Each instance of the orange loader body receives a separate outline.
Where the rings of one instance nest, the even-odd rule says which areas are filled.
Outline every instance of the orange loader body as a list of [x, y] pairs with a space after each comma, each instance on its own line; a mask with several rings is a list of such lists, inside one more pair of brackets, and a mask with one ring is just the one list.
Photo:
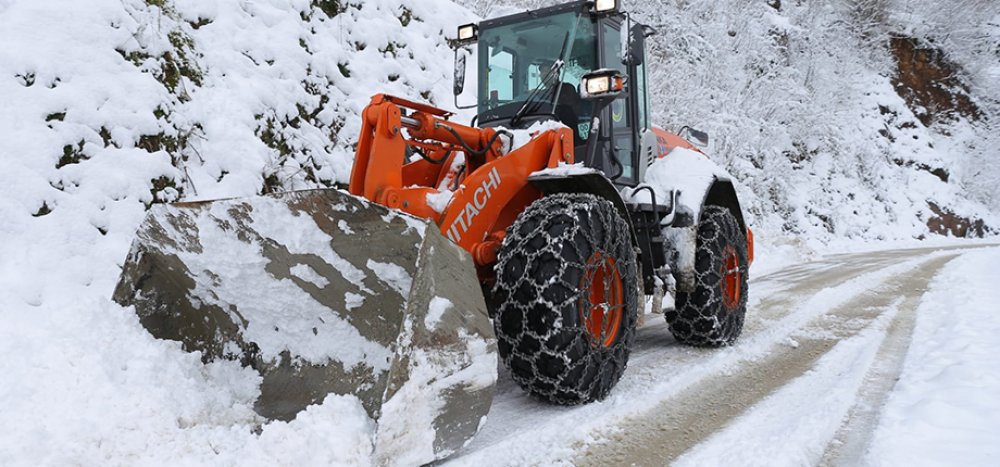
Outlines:
[[[538, 135], [522, 147], [503, 155], [503, 142], [492, 128], [479, 129], [447, 121], [450, 113], [430, 106], [383, 94], [377, 94], [363, 113], [363, 124], [349, 187], [351, 193], [416, 216], [433, 220], [448, 238], [472, 254], [481, 279], [488, 279], [493, 273], [486, 266], [494, 264], [505, 231], [525, 208], [543, 194], [528, 182], [529, 175], [536, 171], [574, 163], [573, 134], [568, 128], [553, 130]], [[428, 203], [428, 195], [440, 195], [447, 190], [440, 189], [444, 182], [455, 188], [445, 210], [438, 212]], [[420, 150], [425, 156], [414, 161], [404, 161], [407, 146]], [[466, 154], [465, 168], [456, 168], [454, 163], [460, 152]], [[469, 154], [463, 143], [482, 155]], [[403, 108], [415, 111], [404, 117]]]
[[[472, 254], [481, 279], [486, 280], [493, 275], [487, 266], [494, 263], [506, 230], [526, 207], [543, 195], [527, 178], [534, 172], [575, 162], [572, 131], [567, 128], [551, 130], [536, 136], [524, 146], [503, 155], [503, 142], [492, 128], [474, 128], [446, 120], [453, 114], [442, 109], [384, 94], [376, 94], [363, 113], [363, 123], [349, 186], [350, 193], [418, 217], [433, 220], [448, 238]], [[699, 150], [679, 136], [654, 128], [661, 147], [657, 157], [665, 157], [675, 146]], [[440, 195], [445, 181], [455, 188], [446, 208], [438, 213], [428, 202], [428, 195]], [[483, 156], [466, 155], [465, 166], [459, 170], [453, 167], [458, 153], [466, 152], [462, 142], [474, 151], [483, 151]], [[422, 151], [425, 156], [414, 161], [405, 161], [408, 146]], [[750, 261], [753, 262], [753, 235], [748, 227], [747, 232]], [[414, 113], [404, 116], [401, 109], [411, 109]]]

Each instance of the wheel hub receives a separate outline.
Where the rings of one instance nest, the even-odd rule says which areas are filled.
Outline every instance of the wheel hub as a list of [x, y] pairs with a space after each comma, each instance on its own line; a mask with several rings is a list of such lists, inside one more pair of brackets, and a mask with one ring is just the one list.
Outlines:
[[723, 249], [722, 256], [723, 259], [720, 274], [722, 277], [721, 284], [723, 305], [729, 310], [733, 310], [737, 308], [740, 302], [742, 292], [741, 288], [742, 284], [742, 273], [738, 255], [734, 246], [730, 244]]
[[581, 299], [580, 307], [581, 319], [589, 337], [592, 346], [610, 347], [615, 341], [620, 331], [624, 305], [624, 293], [622, 279], [615, 262], [614, 258], [599, 250], [591, 256], [586, 265], [586, 272], [581, 282], [581, 288], [586, 294]]

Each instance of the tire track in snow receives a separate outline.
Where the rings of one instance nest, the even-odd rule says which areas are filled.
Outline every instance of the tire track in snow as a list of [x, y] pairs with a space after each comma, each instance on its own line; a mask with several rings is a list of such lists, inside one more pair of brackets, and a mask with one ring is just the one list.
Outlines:
[[[842, 466], [862, 465], [873, 434], [878, 425], [880, 410], [884, 406], [902, 371], [917, 319], [916, 311], [924, 294], [929, 290], [929, 283], [924, 283], [918, 288], [914, 289], [914, 294], [906, 297], [901, 309], [908, 311], [898, 315], [889, 326], [887, 334], [880, 346], [874, 362], [865, 378], [857, 395], [856, 402], [824, 453], [818, 465], [825, 466]], [[935, 275], [940, 268], [935, 269]]]
[[464, 449], [443, 463], [454, 465], [479, 465], [568, 464], [590, 445], [591, 451], [613, 442], [612, 435], [624, 429], [614, 427], [630, 417], [640, 417], [655, 410], [661, 402], [678, 396], [681, 392], [705, 379], [738, 372], [751, 362], [766, 358], [775, 345], [815, 319], [854, 297], [951, 250], [969, 249], [969, 246], [908, 249], [833, 256], [819, 261], [792, 266], [780, 271], [753, 279], [748, 316], [743, 338], [733, 347], [721, 349], [697, 349], [678, 345], [671, 337], [662, 316], [648, 316], [646, 325], [638, 331], [628, 369], [619, 385], [605, 401], [577, 407], [554, 406], [537, 401], [526, 394], [501, 370], [496, 397], [483, 431]]
[[[893, 277], [881, 285], [861, 292], [795, 330], [787, 342], [773, 344], [770, 352], [764, 358], [747, 360], [735, 373], [715, 375], [704, 379], [646, 413], [618, 425], [620, 431], [602, 445], [591, 449], [578, 458], [575, 465], [664, 465], [718, 433], [723, 433], [729, 425], [766, 399], [815, 369], [817, 362], [841, 342], [861, 333], [884, 313], [910, 317], [921, 295], [937, 271], [959, 253], [939, 254], [912, 265], [906, 275]], [[851, 408], [854, 397], [849, 397], [846, 407], [839, 411], [826, 407], [823, 412], [829, 419], [808, 421], [828, 429], [828, 433], [812, 433], [809, 443], [785, 446], [787, 458], [815, 464], [840, 425], [840, 421]], [[749, 458], [730, 457], [735, 453], [712, 447], [703, 449], [744, 464], [756, 461], [764, 465], [782, 465], [775, 457], [758, 458], [748, 451]], [[892, 261], [894, 255], [887, 255], [873, 262], [880, 265]], [[877, 329], [875, 345], [880, 342], [887, 331]], [[870, 273], [859, 276], [848, 283], [871, 279]], [[861, 386], [866, 371], [856, 374], [857, 386]], [[821, 291], [838, 291], [843, 286]], [[806, 306], [817, 303], [815, 296]], [[891, 325], [884, 322], [883, 327], [895, 326], [896, 320]], [[860, 346], [859, 352], [873, 346]], [[831, 294], [821, 292], [817, 297]], [[778, 311], [763, 309], [764, 313]]]

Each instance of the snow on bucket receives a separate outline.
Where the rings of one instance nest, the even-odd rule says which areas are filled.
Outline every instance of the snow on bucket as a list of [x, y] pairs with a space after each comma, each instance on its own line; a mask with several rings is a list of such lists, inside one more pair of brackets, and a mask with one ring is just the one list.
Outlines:
[[157, 206], [152, 209], [138, 231], [114, 294], [115, 302], [134, 307], [143, 326], [156, 338], [180, 341], [186, 351], [201, 352], [203, 361], [235, 360], [258, 371], [262, 377], [261, 392], [254, 409], [266, 419], [291, 420], [307, 406], [321, 402], [329, 393], [356, 395], [377, 424], [374, 457], [380, 463], [420, 464], [444, 457], [463, 446], [477, 432], [491, 404], [496, 384], [496, 342], [470, 255], [443, 237], [432, 223], [379, 206], [337, 190], [308, 190], [259, 197]]

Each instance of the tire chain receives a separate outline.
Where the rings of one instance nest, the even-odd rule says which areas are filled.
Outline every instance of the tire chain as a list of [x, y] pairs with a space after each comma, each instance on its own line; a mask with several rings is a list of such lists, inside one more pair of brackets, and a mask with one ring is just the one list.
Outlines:
[[[529, 206], [509, 229], [500, 251], [496, 268], [497, 280], [491, 295], [495, 311], [494, 322], [501, 358], [516, 382], [527, 391], [551, 402], [567, 405], [584, 403], [605, 398], [625, 370], [636, 321], [637, 294], [628, 292], [637, 290], [636, 260], [627, 225], [610, 202], [591, 195], [558, 194], [545, 197]], [[588, 283], [580, 288], [580, 280], [587, 277], [588, 260], [595, 250], [602, 250], [615, 258], [622, 283], [624, 306], [620, 333], [610, 347], [593, 345], [580, 315], [580, 299], [586, 311], [590, 309]]]
[[[706, 347], [720, 347], [734, 343], [741, 333], [744, 322], [747, 300], [747, 240], [736, 219], [727, 209], [716, 206], [706, 206], [699, 224], [695, 257], [695, 286], [693, 292], [677, 292], [675, 309], [665, 312], [666, 319], [675, 338], [683, 344]], [[735, 248], [739, 262], [741, 294], [735, 310], [729, 310], [724, 306], [720, 282], [724, 279], [720, 273], [723, 266], [722, 252], [728, 244]]]

